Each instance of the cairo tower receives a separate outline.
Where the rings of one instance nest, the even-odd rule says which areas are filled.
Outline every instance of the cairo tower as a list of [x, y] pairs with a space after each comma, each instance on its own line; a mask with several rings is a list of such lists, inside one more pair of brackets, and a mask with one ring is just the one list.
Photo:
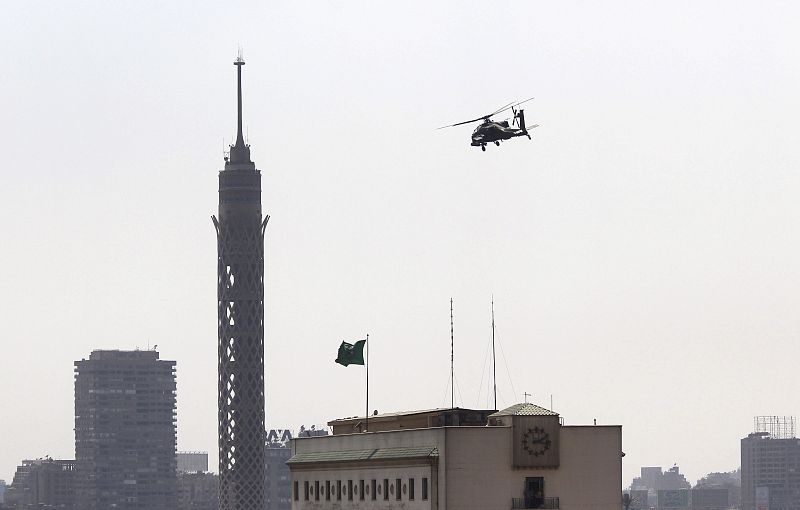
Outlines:
[[217, 269], [218, 321], [218, 436], [219, 458], [219, 510], [262, 510], [264, 505], [265, 464], [264, 459], [264, 425], [265, 419], [264, 390], [264, 232], [269, 216], [262, 217], [261, 200], [261, 175], [250, 158], [250, 148], [244, 141], [242, 130], [242, 67], [245, 63], [240, 56], [234, 64], [237, 68], [238, 121], [236, 143], [232, 145], [223, 170], [219, 172], [219, 217], [212, 217], [217, 234], [218, 265]]

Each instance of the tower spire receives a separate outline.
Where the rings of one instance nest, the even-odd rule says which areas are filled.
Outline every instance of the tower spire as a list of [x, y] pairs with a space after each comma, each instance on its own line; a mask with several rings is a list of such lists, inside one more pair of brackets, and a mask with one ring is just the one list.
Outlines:
[[243, 135], [242, 108], [242, 66], [245, 64], [241, 50], [240, 51], [234, 64], [237, 68], [237, 136], [235, 144], [231, 146], [230, 159], [230, 163], [251, 163], [249, 146], [245, 144]]

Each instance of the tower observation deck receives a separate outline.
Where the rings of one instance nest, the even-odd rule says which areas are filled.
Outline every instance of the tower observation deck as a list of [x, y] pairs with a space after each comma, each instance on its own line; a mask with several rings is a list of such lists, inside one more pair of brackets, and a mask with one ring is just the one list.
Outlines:
[[264, 505], [265, 464], [264, 459], [265, 437], [264, 372], [264, 233], [269, 216], [262, 217], [261, 200], [261, 175], [250, 158], [250, 149], [244, 140], [242, 132], [242, 93], [241, 76], [244, 63], [241, 56], [233, 63], [237, 68], [238, 129], [236, 143], [230, 146], [230, 157], [226, 158], [224, 170], [219, 172], [219, 204], [218, 217], [212, 217], [217, 233], [218, 264], [217, 271], [218, 319], [218, 436], [219, 458], [219, 510], [262, 510]]

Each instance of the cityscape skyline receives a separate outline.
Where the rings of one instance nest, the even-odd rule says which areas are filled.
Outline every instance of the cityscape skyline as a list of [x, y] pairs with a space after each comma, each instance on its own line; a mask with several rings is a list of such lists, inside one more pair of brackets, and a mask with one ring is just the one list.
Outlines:
[[[6, 324], [26, 324], [25, 331], [4, 333], [0, 346], [7, 355], [0, 378], [15, 419], [0, 424], [0, 434], [13, 440], [0, 459], [0, 477], [9, 480], [19, 460], [34, 457], [72, 458], [72, 361], [95, 349], [129, 349], [158, 344], [165, 358], [178, 361], [178, 449], [215, 450], [216, 385], [214, 243], [207, 219], [217, 200], [213, 180], [234, 130], [229, 65], [239, 40], [248, 60], [247, 133], [265, 177], [264, 201], [273, 217], [267, 249], [267, 424], [327, 421], [363, 412], [363, 372], [341, 370], [332, 362], [338, 344], [371, 334], [371, 406], [382, 412], [444, 406], [449, 369], [449, 298], [455, 298], [456, 405], [475, 408], [488, 397], [485, 355], [491, 336], [488, 301], [494, 293], [498, 331], [498, 408], [530, 399], [558, 411], [569, 423], [623, 424], [624, 485], [645, 465], [682, 466], [689, 479], [738, 468], [738, 442], [750, 432], [753, 415], [797, 415], [800, 397], [791, 391], [797, 347], [798, 220], [795, 129], [800, 79], [797, 36], [788, 25], [796, 6], [770, 10], [747, 3], [739, 10], [683, 5], [693, 16], [683, 16], [674, 8], [622, 4], [553, 8], [518, 5], [477, 13], [446, 6], [272, 6], [247, 3], [224, 12], [209, 5], [113, 7], [91, 1], [72, 10], [35, 3], [14, 5], [1, 23], [3, 62], [27, 71], [4, 76], [2, 134], [9, 147], [0, 197], [8, 219], [2, 304]], [[523, 139], [483, 153], [468, 147], [468, 130], [435, 133], [433, 127], [535, 94], [525, 116], [541, 125], [530, 142]], [[486, 23], [496, 24], [505, 37], [481, 47]], [[162, 34], [156, 43], [140, 36], [151, 30]]]

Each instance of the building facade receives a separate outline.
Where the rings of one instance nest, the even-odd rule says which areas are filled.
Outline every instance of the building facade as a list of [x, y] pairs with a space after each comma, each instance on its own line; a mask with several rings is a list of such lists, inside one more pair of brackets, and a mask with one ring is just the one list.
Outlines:
[[791, 432], [786, 434], [757, 430], [741, 440], [741, 510], [755, 510], [766, 503], [769, 510], [800, 510], [800, 439], [794, 437], [793, 424]]
[[212, 473], [204, 472], [180, 472], [177, 478], [177, 510], [218, 510], [218, 488], [219, 480], [218, 476]]
[[78, 509], [83, 510], [173, 510], [176, 505], [176, 394], [175, 361], [160, 360], [157, 351], [134, 351], [98, 350], [92, 352], [89, 358], [75, 362], [75, 442]]
[[187, 473], [208, 472], [208, 452], [177, 452], [177, 473]]
[[262, 218], [261, 201], [261, 175], [250, 158], [250, 148], [244, 141], [242, 129], [242, 96], [241, 75], [244, 62], [241, 57], [234, 63], [237, 68], [238, 127], [236, 143], [232, 145], [223, 170], [219, 172], [219, 217], [212, 217], [217, 233], [218, 359], [218, 400], [219, 510], [263, 510], [265, 499], [264, 478], [264, 435], [265, 431], [264, 388], [264, 233], [269, 216]]
[[5, 495], [5, 506], [10, 509], [47, 508], [57, 508], [65, 510], [77, 510], [76, 497], [75, 461], [45, 458], [33, 460], [23, 460], [21, 465], [17, 467], [12, 483]]
[[391, 508], [413, 510], [508, 510], [514, 508], [559, 508], [571, 510], [619, 510], [621, 506], [621, 426], [564, 426], [556, 413], [526, 402], [492, 414], [480, 410], [450, 409], [370, 417], [368, 433], [351, 432], [364, 417], [331, 422], [334, 432], [332, 436], [317, 438], [298, 438], [292, 441], [293, 454], [289, 461], [292, 478], [292, 510], [303, 510]]

